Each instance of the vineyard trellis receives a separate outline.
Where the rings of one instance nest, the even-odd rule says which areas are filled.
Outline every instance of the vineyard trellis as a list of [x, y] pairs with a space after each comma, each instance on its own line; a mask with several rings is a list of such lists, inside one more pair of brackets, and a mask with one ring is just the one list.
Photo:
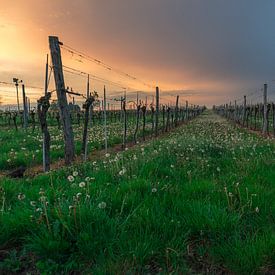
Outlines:
[[[218, 114], [225, 117], [230, 120], [237, 124], [255, 131], [259, 131], [265, 136], [272, 134], [275, 138], [275, 103], [272, 101], [268, 101], [268, 85], [269, 84], [265, 83], [262, 88], [258, 90], [247, 95], [243, 95], [243, 100], [240, 104], [236, 104], [238, 100], [240, 103], [240, 99], [234, 101], [234, 106], [230, 103], [225, 104], [218, 106], [213, 106], [213, 110]], [[253, 98], [257, 100], [257, 102], [253, 104], [252, 103], [248, 104], [248, 98], [251, 97], [251, 102]], [[261, 97], [262, 101], [258, 101]]]
[[[20, 122], [23, 127], [27, 128], [27, 124], [22, 123], [25, 122], [32, 126], [32, 133], [39, 123], [42, 132], [43, 142], [43, 169], [45, 172], [50, 170], [50, 155], [51, 127], [57, 127], [63, 133], [65, 146], [64, 150], [65, 160], [65, 164], [70, 165], [75, 157], [75, 144], [73, 126], [82, 127], [82, 144], [80, 152], [85, 162], [88, 158], [89, 138], [89, 130], [99, 124], [104, 134], [104, 143], [102, 146], [107, 154], [109, 133], [111, 125], [121, 125], [122, 134], [121, 137], [122, 148], [126, 149], [128, 143], [138, 143], [139, 139], [145, 141], [147, 136], [155, 137], [159, 136], [160, 131], [164, 133], [169, 131], [202, 113], [205, 107], [193, 104], [187, 101], [183, 104], [180, 103], [180, 96], [176, 94], [173, 102], [166, 102], [161, 100], [161, 90], [156, 86], [154, 92], [137, 90], [130, 87], [126, 84], [103, 78], [79, 69], [62, 64], [62, 50], [69, 47], [59, 41], [57, 37], [49, 37], [49, 41], [51, 53], [52, 65], [48, 65], [48, 55], [47, 55], [45, 79], [45, 88], [27, 85], [26, 88], [44, 90], [44, 96], [39, 93], [31, 94], [38, 96], [37, 104], [36, 108], [31, 108], [30, 102], [23, 95], [24, 107], [24, 111], [12, 110], [8, 109], [0, 112], [0, 126], [5, 127], [12, 127], [11, 120], [13, 120], [15, 130], [19, 131], [18, 123]], [[76, 77], [84, 78], [87, 82], [86, 91], [79, 92], [69, 87], [65, 88], [65, 79], [63, 73], [67, 73]], [[144, 81], [105, 64], [106, 63], [93, 61], [109, 70], [110, 69], [126, 78], [137, 81], [148, 88], [153, 86]], [[101, 98], [98, 91], [90, 92], [90, 79], [105, 83], [103, 90], [103, 97]], [[119, 92], [115, 90], [108, 95], [107, 85], [119, 87], [123, 90]], [[49, 88], [52, 74], [54, 78], [55, 87], [51, 90]], [[72, 53], [80, 55], [78, 51], [70, 49]], [[136, 93], [136, 100], [132, 100], [131, 95]], [[150, 103], [148, 99], [149, 95], [153, 96]], [[10, 85], [11, 83], [5, 82], [1, 83], [5, 85]], [[80, 99], [77, 104], [75, 98], [77, 97]], [[81, 54], [81, 58], [85, 58], [85, 54]], [[81, 109], [79, 105], [82, 101], [83, 105]], [[118, 97], [119, 93], [123, 95]]]

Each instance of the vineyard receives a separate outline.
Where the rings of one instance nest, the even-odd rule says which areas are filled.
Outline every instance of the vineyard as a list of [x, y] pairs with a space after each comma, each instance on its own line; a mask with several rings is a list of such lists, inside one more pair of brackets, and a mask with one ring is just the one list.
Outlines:
[[201, 272], [250, 274], [256, 271], [264, 273], [272, 271], [274, 260], [274, 215], [275, 211], [273, 182], [275, 149], [272, 141], [247, 132], [230, 124], [210, 111], [206, 111], [201, 116], [161, 138], [152, 140], [122, 152], [114, 152], [95, 161], [77, 165], [32, 178], [26, 178], [18, 181], [6, 178], [1, 180], [1, 256], [2, 260], [1, 267], [5, 271], [24, 272], [67, 273], [75, 271], [92, 272], [97, 274], [178, 272], [191, 273]]
[[[214, 106], [214, 111], [218, 114], [225, 117], [233, 122], [254, 131], [263, 132], [261, 134], [275, 137], [275, 106], [274, 102], [270, 101], [268, 103], [268, 85], [264, 83], [264, 87], [260, 91], [256, 91], [250, 94], [250, 98], [253, 94], [255, 102], [255, 93], [256, 95], [257, 102], [253, 104], [247, 104], [247, 96], [245, 95], [242, 103], [238, 105], [236, 99], [234, 105], [230, 104], [226, 104], [219, 106]], [[260, 97], [263, 98], [262, 102], [258, 102]], [[275, 91], [271, 90], [272, 94]], [[263, 93], [260, 92], [263, 91]]]
[[[1, 130], [0, 135], [0, 142], [5, 142], [5, 146], [0, 149], [1, 154], [0, 161], [0, 170], [9, 170], [17, 167], [24, 166], [31, 168], [35, 165], [42, 164], [43, 154], [43, 150], [42, 145], [43, 137], [39, 128], [38, 120], [35, 113], [33, 123], [28, 131], [24, 131], [24, 126], [21, 127], [20, 121], [16, 121], [20, 126], [16, 127], [10, 124], [9, 117], [13, 115], [10, 111], [0, 115]], [[154, 113], [148, 111], [144, 114], [138, 114], [138, 123], [137, 120], [137, 112], [132, 110], [126, 110], [127, 121], [126, 122], [127, 132], [126, 141], [130, 145], [140, 141], [144, 141], [155, 135], [154, 120]], [[175, 128], [177, 124], [186, 122], [199, 114], [203, 110], [190, 108], [187, 115], [186, 109], [178, 109], [178, 121], [174, 120], [175, 114], [175, 109], [169, 108], [169, 111], [163, 108], [159, 128], [160, 133], [165, 133]], [[117, 145], [121, 145], [123, 141], [123, 129], [124, 125], [122, 121], [122, 115], [121, 111], [107, 111], [106, 127], [108, 144], [111, 148]], [[51, 135], [51, 159], [53, 162], [62, 159], [64, 155], [64, 151], [63, 132], [60, 125], [60, 121], [56, 117], [56, 113], [51, 113], [48, 120], [49, 128]], [[91, 119], [92, 129], [88, 138], [89, 144], [88, 149], [90, 152], [104, 149], [105, 143], [104, 128], [104, 124], [102, 112], [96, 111]], [[83, 113], [71, 113], [76, 144], [76, 154], [80, 156], [83, 139]]]
[[[50, 57], [46, 56], [45, 87], [30, 85], [15, 77], [12, 82], [0, 81], [4, 101], [10, 97], [13, 104], [3, 106], [0, 111], [0, 274], [275, 274], [275, 205], [274, 201], [275, 157], [275, 105], [268, 97], [268, 84], [232, 104], [215, 105], [211, 108], [190, 102], [187, 91], [162, 89], [67, 45], [54, 36], [49, 36]], [[90, 63], [116, 75], [118, 80], [103, 78], [89, 72], [87, 68]], [[145, 89], [132, 88], [138, 84]]]
[[[19, 169], [11, 172], [11, 175], [23, 176], [26, 170], [39, 165], [43, 168], [37, 170], [46, 172], [50, 171], [51, 163], [55, 166], [70, 165], [78, 158], [86, 162], [92, 150], [105, 149], [105, 155], [108, 151], [108, 147], [113, 147], [120, 144], [122, 149], [127, 149], [128, 145], [137, 143], [170, 131], [202, 113], [206, 107], [193, 104], [187, 101], [181, 103], [179, 95], [172, 96], [173, 101], [160, 102], [162, 95], [160, 89], [142, 81], [131, 75], [123, 72], [66, 45], [59, 41], [58, 37], [50, 36], [49, 43], [51, 54], [51, 66], [47, 55], [44, 96], [41, 92], [43, 88], [30, 85], [26, 86], [21, 79], [13, 78], [13, 83], [0, 81], [0, 84], [10, 87], [15, 85], [17, 105], [15, 109], [11, 110], [10, 106], [0, 113], [0, 127], [4, 130], [0, 135], [0, 141], [7, 143], [2, 149], [0, 160], [0, 170]], [[156, 92], [135, 91], [129, 86], [95, 76], [87, 72], [62, 64], [62, 57], [66, 53], [76, 57], [70, 62], [78, 63], [80, 58], [97, 65], [136, 82], [141, 82], [144, 87], [154, 88]], [[80, 92], [68, 87], [66, 89], [64, 80], [65, 73], [74, 76], [66, 80], [71, 84], [75, 83], [76, 79], [87, 77], [86, 92]], [[98, 90], [90, 91], [91, 80], [105, 83], [103, 90], [103, 95], [100, 96]], [[28, 89], [41, 90], [35, 94], [30, 92], [31, 97], [36, 95], [36, 107], [32, 109], [30, 98], [27, 93]], [[113, 88], [115, 86], [121, 88], [122, 92], [116, 91], [115, 95], [109, 95], [106, 89], [106, 85]], [[22, 89], [22, 106], [20, 106], [19, 93], [20, 85]], [[16, 143], [12, 140], [8, 141], [10, 136], [16, 137]], [[53, 77], [55, 89], [50, 87]], [[77, 105], [75, 98], [80, 98]], [[73, 99], [69, 104], [68, 99]], [[64, 163], [60, 162], [63, 157]]]

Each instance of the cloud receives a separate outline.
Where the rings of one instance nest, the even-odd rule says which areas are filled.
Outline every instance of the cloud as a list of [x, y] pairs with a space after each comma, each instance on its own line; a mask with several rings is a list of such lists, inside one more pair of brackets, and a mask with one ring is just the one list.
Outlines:
[[[275, 36], [273, 32], [275, 25], [274, 17], [275, 1], [271, 0], [260, 1], [256, 0], [208, 0], [140, 0], [136, 1], [122, 0], [82, 0], [78, 1], [66, 0], [52, 1], [16, 0], [17, 10], [8, 0], [3, 5], [3, 13], [9, 22], [16, 22], [17, 28], [24, 31], [17, 45], [10, 43], [18, 48], [24, 45], [24, 57], [28, 60], [35, 52], [40, 55], [42, 61], [48, 47], [47, 34], [57, 34], [63, 42], [89, 54], [119, 69], [135, 75], [143, 80], [160, 86], [164, 91], [183, 90], [182, 97], [192, 97], [201, 102], [207, 101], [220, 102], [237, 96], [245, 90], [257, 87], [267, 80], [274, 79], [275, 71]], [[98, 73], [96, 68], [87, 63], [83, 69]], [[37, 74], [36, 79], [43, 74], [43, 61], [41, 65], [41, 71], [37, 70], [32, 74]], [[102, 72], [101, 76], [109, 78], [109, 72]], [[35, 31], [40, 29], [44, 30], [38, 35]], [[103, 85], [94, 83], [96, 89]], [[34, 78], [26, 74], [25, 78]], [[28, 26], [23, 30], [22, 25]], [[178, 92], [172, 92], [173, 96]], [[118, 81], [123, 81], [118, 77]]]

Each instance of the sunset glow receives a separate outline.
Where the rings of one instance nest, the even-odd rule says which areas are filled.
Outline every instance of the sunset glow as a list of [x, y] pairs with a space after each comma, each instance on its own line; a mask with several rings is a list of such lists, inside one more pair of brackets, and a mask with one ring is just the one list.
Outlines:
[[[24, 0], [8, 1], [1, 0], [0, 15], [0, 81], [11, 82], [13, 77], [23, 79], [26, 85], [44, 87], [44, 73], [46, 55], [49, 51], [48, 35], [58, 35], [61, 41], [70, 46], [127, 73], [131, 74], [154, 87], [158, 85], [161, 89], [164, 102], [172, 100], [165, 91], [180, 91], [181, 98], [200, 104], [214, 104], [222, 102], [229, 98], [257, 88], [265, 81], [272, 81], [275, 72], [274, 59], [274, 36], [268, 34], [274, 27], [271, 9], [275, 2], [267, 1], [261, 6], [255, 0], [252, 9], [244, 10], [245, 5], [236, 1], [234, 5], [220, 1], [212, 1], [206, 5], [204, 1], [174, 1], [168, 4], [164, 1], [136, 1], [130, 6], [126, 0], [112, 1], [46, 1]], [[91, 62], [63, 52], [63, 64], [137, 90], [148, 92], [152, 90], [138, 82], [123, 77]], [[0, 84], [1, 100], [3, 104], [14, 104], [15, 87]], [[86, 80], [82, 77], [74, 77], [65, 73], [66, 85], [85, 92]], [[28, 89], [27, 94], [34, 103], [42, 90]], [[104, 83], [92, 81], [92, 88], [102, 93]], [[118, 91], [122, 88], [105, 83], [109, 92]], [[237, 21], [247, 19], [237, 27]], [[207, 7], [209, 15], [203, 11]], [[252, 19], [257, 15], [257, 20]]]

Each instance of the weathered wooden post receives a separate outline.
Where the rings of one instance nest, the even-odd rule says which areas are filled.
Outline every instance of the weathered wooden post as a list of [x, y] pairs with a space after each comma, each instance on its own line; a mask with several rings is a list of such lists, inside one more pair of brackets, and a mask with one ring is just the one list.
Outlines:
[[186, 120], [187, 122], [189, 118], [188, 105], [188, 101], [186, 101]]
[[30, 115], [32, 123], [32, 132], [34, 132], [35, 128], [35, 112], [36, 111], [32, 110], [30, 111]]
[[228, 104], [226, 104], [225, 107], [225, 116], [228, 120]]
[[15, 78], [13, 78], [13, 82], [15, 83], [16, 89], [17, 103], [17, 110], [19, 114], [20, 112], [19, 98], [19, 94], [18, 87], [19, 86], [18, 82], [23, 82], [21, 81], [23, 80], [19, 81], [19, 79]]
[[103, 104], [104, 112], [104, 131], [105, 147], [105, 153], [107, 153], [108, 148], [107, 133], [107, 121], [106, 106], [106, 89], [104, 85], [104, 100]]
[[120, 100], [120, 120], [122, 123], [123, 115], [123, 97], [121, 97]]
[[123, 116], [124, 120], [123, 127], [123, 143], [122, 148], [124, 149], [126, 148], [127, 136], [127, 120], [126, 103], [126, 92], [125, 90], [124, 97], [122, 97], [122, 104]]
[[265, 136], [267, 134], [268, 122], [268, 118], [267, 101], [267, 84], [264, 84], [263, 101], [264, 106], [262, 107], [264, 108], [263, 113], [263, 127], [262, 132]]
[[168, 130], [170, 127], [170, 110], [171, 110], [168, 104], [167, 111], [167, 116], [166, 127], [165, 132], [168, 132]]
[[166, 131], [165, 130], [165, 106], [163, 103], [162, 108], [162, 132]]
[[26, 98], [28, 99], [28, 116], [30, 114], [31, 110], [31, 103], [30, 98]]
[[235, 99], [234, 104], [234, 120], [236, 123], [237, 119], [237, 103]]
[[[88, 73], [87, 84], [86, 98], [89, 98], [90, 94], [90, 76]], [[92, 124], [93, 121], [93, 103], [90, 108], [91, 108], [90, 111], [90, 118]]]
[[13, 121], [16, 131], [18, 131], [17, 122], [17, 113], [16, 111], [13, 115], [12, 120], [13, 118]]
[[83, 105], [84, 111], [85, 109], [84, 122], [83, 139], [82, 145], [82, 149], [81, 149], [83, 156], [84, 161], [88, 160], [87, 159], [88, 143], [88, 131], [89, 117], [89, 113], [92, 105], [95, 100], [95, 97], [93, 97], [89, 95], [89, 96], [86, 100], [86, 101]]
[[[48, 130], [47, 119], [47, 113], [50, 106], [49, 100], [50, 100], [51, 95], [48, 91], [48, 55], [47, 53], [46, 58], [45, 77], [44, 98], [42, 96], [38, 101], [37, 110], [42, 132], [43, 138], [43, 144], [42, 148], [43, 156], [43, 171], [46, 172], [50, 170], [50, 135]], [[35, 124], [34, 113], [33, 111], [33, 125]], [[34, 129], [35, 126], [34, 126], [33, 127], [33, 131]]]
[[43, 171], [46, 172], [50, 170], [50, 135], [48, 130], [47, 117], [47, 113], [50, 106], [50, 105], [49, 101], [51, 97], [51, 93], [47, 92], [45, 96], [40, 98], [38, 101], [37, 110], [40, 123], [43, 136]]
[[90, 95], [90, 77], [88, 73], [87, 85], [86, 98], [88, 99]]
[[179, 96], [178, 94], [176, 100], [175, 115], [175, 125], [177, 128], [178, 124], [178, 118], [179, 104]]
[[147, 103], [145, 103], [141, 108], [142, 111], [143, 123], [142, 129], [143, 141], [145, 141], [145, 135], [146, 119], [146, 115]]
[[136, 114], [136, 125], [134, 135], [134, 143], [137, 143], [137, 136], [139, 128], [139, 121], [140, 115], [141, 103], [139, 103], [139, 99], [138, 94], [137, 92], [137, 100], [136, 105], [137, 109]]
[[49, 85], [48, 80], [48, 72], [49, 64], [48, 59], [49, 55], [47, 53], [46, 57], [46, 61], [45, 72], [45, 81], [44, 86], [45, 84], [44, 89], [44, 93], [46, 97], [48, 90], [48, 83]]
[[23, 113], [24, 125], [24, 129], [26, 129], [28, 125], [28, 121], [27, 112], [28, 112], [27, 108], [27, 104], [25, 90], [25, 86], [26, 85], [22, 84], [22, 88], [23, 104]]
[[244, 99], [243, 110], [243, 127], [245, 125], [246, 115], [246, 95], [244, 95]]
[[159, 114], [159, 87], [156, 87], [156, 107], [155, 122], [155, 136], [158, 136], [158, 130]]
[[269, 120], [270, 118], [271, 104], [267, 104], [267, 134], [269, 134], [269, 128], [270, 124]]
[[151, 126], [152, 124], [151, 129], [152, 137], [154, 133], [155, 123], [155, 118], [154, 120], [155, 113], [155, 109], [153, 105], [153, 101], [150, 105], [151, 115]]
[[256, 130], [257, 124], [257, 117], [258, 109], [258, 105], [257, 103], [254, 107], [254, 130]]
[[62, 64], [60, 46], [61, 42], [59, 42], [58, 37], [50, 36], [49, 38], [49, 42], [52, 60], [53, 69], [56, 89], [58, 101], [63, 128], [64, 133], [65, 149], [65, 164], [67, 165], [71, 164], [74, 159], [75, 154], [74, 141], [74, 137], [70, 117], [68, 105], [64, 80]]

